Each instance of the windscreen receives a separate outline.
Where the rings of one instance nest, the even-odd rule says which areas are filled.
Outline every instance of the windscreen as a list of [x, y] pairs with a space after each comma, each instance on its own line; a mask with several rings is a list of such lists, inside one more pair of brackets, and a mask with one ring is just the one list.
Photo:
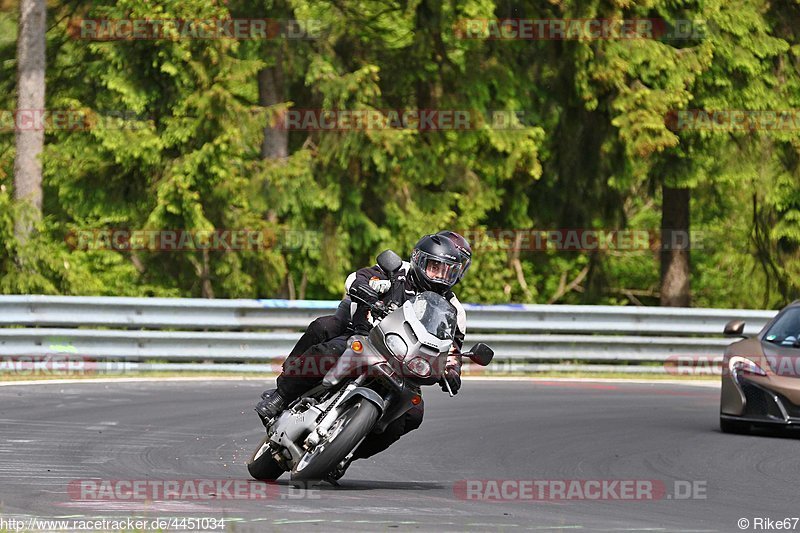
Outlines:
[[424, 292], [417, 295], [410, 300], [414, 311], [416, 315], [427, 331], [442, 340], [453, 340], [457, 322], [456, 309], [443, 297], [433, 292]]
[[797, 348], [800, 347], [800, 307], [792, 307], [785, 312], [772, 326], [763, 339], [777, 345]]

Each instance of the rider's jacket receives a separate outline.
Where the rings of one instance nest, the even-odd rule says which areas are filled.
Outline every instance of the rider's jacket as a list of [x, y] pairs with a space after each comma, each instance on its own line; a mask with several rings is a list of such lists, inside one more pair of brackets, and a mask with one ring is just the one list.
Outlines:
[[[457, 369], [460, 374], [461, 360], [460, 350], [461, 352], [466, 331], [466, 314], [462, 305], [451, 289], [443, 295], [455, 308], [457, 315], [457, 326], [454, 338], [454, 351], [448, 358], [448, 365]], [[387, 281], [388, 277], [378, 265], [366, 267], [350, 274], [347, 278], [345, 284], [345, 289], [349, 295], [351, 288], [360, 284], [368, 285], [371, 279], [376, 278]], [[411, 277], [407, 275], [410, 269], [410, 263], [404, 261], [395, 279], [402, 282], [406, 300], [421, 292], [414, 284]], [[353, 323], [356, 328], [360, 325], [364, 327], [370, 327], [367, 306], [360, 306], [355, 303], [351, 303], [350, 313]]]

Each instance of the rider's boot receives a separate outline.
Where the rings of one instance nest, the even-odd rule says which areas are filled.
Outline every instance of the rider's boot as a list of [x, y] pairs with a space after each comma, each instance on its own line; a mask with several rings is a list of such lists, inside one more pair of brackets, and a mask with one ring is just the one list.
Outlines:
[[266, 393], [261, 395], [263, 399], [256, 405], [255, 410], [263, 423], [266, 427], [268, 421], [278, 415], [287, 405], [287, 399], [282, 395], [280, 393], [278, 389], [275, 389], [264, 392]]

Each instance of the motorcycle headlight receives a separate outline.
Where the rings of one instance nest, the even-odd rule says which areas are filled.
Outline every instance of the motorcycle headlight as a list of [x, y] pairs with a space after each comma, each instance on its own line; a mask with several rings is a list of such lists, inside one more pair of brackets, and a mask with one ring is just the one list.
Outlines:
[[391, 351], [392, 353], [397, 359], [401, 360], [407, 355], [408, 347], [404, 340], [397, 334], [390, 333], [386, 335], [386, 339], [385, 339], [387, 346]]
[[424, 359], [418, 357], [411, 360], [407, 365], [408, 369], [413, 373], [422, 378], [428, 377], [431, 373], [431, 367], [429, 362]]

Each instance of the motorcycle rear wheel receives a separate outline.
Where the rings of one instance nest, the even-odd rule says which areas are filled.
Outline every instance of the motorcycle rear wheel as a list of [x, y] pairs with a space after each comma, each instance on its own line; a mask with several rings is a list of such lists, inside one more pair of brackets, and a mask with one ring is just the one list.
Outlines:
[[343, 412], [331, 427], [328, 438], [321, 442], [311, 451], [305, 454], [291, 472], [291, 481], [312, 481], [324, 479], [353, 449], [372, 428], [379, 415], [378, 407], [366, 399], [361, 399]]
[[274, 481], [283, 474], [284, 470], [275, 460], [272, 456], [267, 441], [268, 437], [266, 435], [261, 441], [258, 448], [256, 449], [247, 465], [248, 470], [251, 476], [256, 480], [269, 481]]

